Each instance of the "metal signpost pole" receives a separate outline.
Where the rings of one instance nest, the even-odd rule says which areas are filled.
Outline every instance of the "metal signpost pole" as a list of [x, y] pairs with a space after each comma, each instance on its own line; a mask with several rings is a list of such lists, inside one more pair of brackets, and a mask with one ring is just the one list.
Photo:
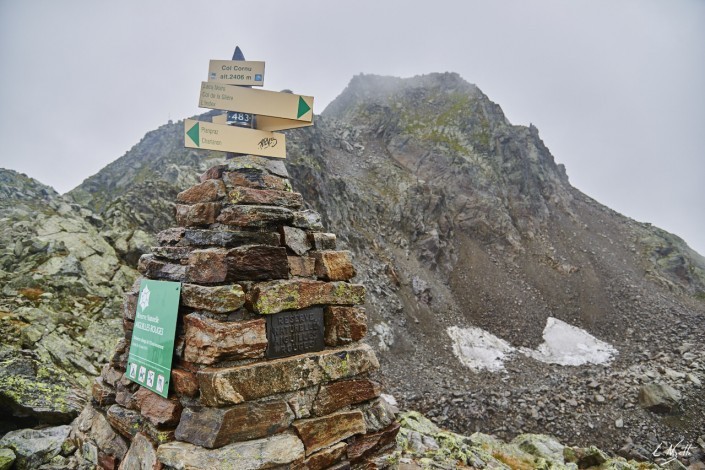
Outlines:
[[[228, 111], [226, 117], [226, 122], [228, 125], [253, 129], [255, 126], [255, 114], [244, 113], [233, 111]], [[245, 61], [245, 57], [240, 48], [237, 45], [232, 57], [232, 61]], [[226, 152], [226, 159], [231, 159], [237, 156], [241, 156], [245, 154], [240, 153]]]

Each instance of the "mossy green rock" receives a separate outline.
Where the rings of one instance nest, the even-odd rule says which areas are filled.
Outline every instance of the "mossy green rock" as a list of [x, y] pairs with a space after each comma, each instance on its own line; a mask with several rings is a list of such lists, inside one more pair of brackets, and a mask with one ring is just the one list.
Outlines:
[[16, 455], [11, 449], [5, 448], [0, 448], [0, 470], [9, 470], [12, 466], [16, 459]]
[[252, 289], [252, 306], [255, 312], [262, 314], [272, 314], [287, 310], [297, 310], [307, 308], [314, 305], [356, 305], [364, 303], [365, 297], [365, 288], [361, 285], [344, 282], [327, 282], [295, 279], [266, 282], [258, 284]]
[[79, 414], [86, 402], [86, 393], [64, 372], [52, 366], [42, 363], [35, 354], [27, 351], [8, 351], [0, 355], [0, 410], [8, 416], [27, 417], [35, 418], [39, 423], [46, 423], [57, 424], [68, 423]]
[[409, 429], [427, 435], [433, 435], [438, 433], [442, 430], [420, 413], [415, 411], [411, 411], [403, 414], [399, 419], [400, 424], [406, 429]]
[[423, 469], [444, 469], [472, 467], [478, 469], [535, 469], [554, 470], [563, 469], [576, 470], [580, 468], [639, 470], [654, 469], [659, 467], [649, 463], [630, 461], [620, 458], [611, 458], [597, 447], [581, 448], [565, 447], [553, 437], [539, 434], [524, 434], [517, 436], [511, 443], [506, 443], [491, 435], [480, 433], [465, 436], [447, 431], [441, 429], [418, 412], [404, 412], [399, 417], [401, 428], [397, 438], [397, 444], [403, 458], [411, 459]]
[[537, 434], [522, 434], [515, 438], [511, 443], [524, 451], [535, 456], [543, 458], [554, 463], [558, 462], [562, 463], [564, 460], [564, 446], [554, 438], [549, 436]]

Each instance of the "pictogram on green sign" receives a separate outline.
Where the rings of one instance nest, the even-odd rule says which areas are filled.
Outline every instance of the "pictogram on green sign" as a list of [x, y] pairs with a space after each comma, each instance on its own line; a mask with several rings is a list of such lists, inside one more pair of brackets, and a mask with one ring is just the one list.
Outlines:
[[177, 282], [158, 281], [142, 279], [136, 310], [134, 326], [128, 360], [126, 376], [132, 381], [141, 385], [166, 398], [168, 394], [180, 295], [181, 284]]

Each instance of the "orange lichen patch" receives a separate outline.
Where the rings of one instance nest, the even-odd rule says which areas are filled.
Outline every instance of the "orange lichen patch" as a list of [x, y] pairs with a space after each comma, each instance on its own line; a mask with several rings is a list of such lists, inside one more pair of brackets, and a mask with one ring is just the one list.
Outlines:
[[33, 301], [37, 301], [39, 298], [44, 292], [43, 290], [36, 288], [24, 288], [19, 290], [19, 294], [29, 300]]
[[502, 462], [508, 466], [513, 470], [531, 470], [535, 468], [532, 462], [527, 462], [526, 460], [518, 458], [514, 456], [508, 455], [495, 449], [492, 453], [493, 457]]
[[28, 325], [27, 323], [18, 318], [16, 314], [2, 310], [0, 310], [0, 319], [1, 333], [4, 338], [3, 340], [6, 346], [19, 346], [21, 342], [20, 340], [21, 330]]

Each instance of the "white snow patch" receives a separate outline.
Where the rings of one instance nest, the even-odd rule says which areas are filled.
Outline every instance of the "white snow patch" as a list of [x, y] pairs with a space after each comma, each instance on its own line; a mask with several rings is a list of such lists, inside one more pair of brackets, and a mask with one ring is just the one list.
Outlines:
[[447, 331], [453, 342], [453, 352], [464, 365], [475, 370], [482, 370], [497, 371], [502, 370], [504, 361], [515, 349], [505, 341], [491, 334], [486, 331], [476, 327], [464, 328], [454, 326], [448, 328]]
[[586, 364], [601, 364], [610, 362], [618, 352], [613, 346], [596, 338], [585, 331], [555, 318], [548, 317], [543, 333], [544, 342], [536, 350], [525, 348], [515, 348], [505, 341], [484, 330], [475, 327], [463, 328], [454, 326], [448, 328], [447, 332], [453, 343], [453, 352], [463, 365], [474, 370], [480, 370], [499, 371], [504, 369], [504, 362], [509, 359], [514, 352], [519, 352], [540, 362], [574, 366]]
[[585, 331], [553, 317], [549, 317], [543, 332], [544, 342], [535, 350], [521, 348], [521, 352], [528, 356], [545, 363], [576, 366], [590, 363], [595, 364], [608, 363], [618, 352], [613, 346], [596, 338]]

